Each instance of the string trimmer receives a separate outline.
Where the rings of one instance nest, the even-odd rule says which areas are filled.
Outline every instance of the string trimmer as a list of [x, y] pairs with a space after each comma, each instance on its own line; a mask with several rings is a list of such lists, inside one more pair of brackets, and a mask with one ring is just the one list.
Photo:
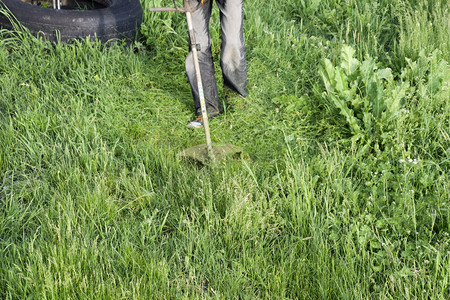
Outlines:
[[198, 46], [196, 42], [195, 34], [193, 28], [192, 17], [192, 13], [199, 9], [205, 0], [203, 0], [194, 8], [191, 7], [188, 0], [183, 0], [184, 6], [183, 8], [179, 8], [176, 3], [176, 0], [173, 0], [174, 7], [150, 8], [150, 12], [177, 11], [185, 14], [187, 22], [189, 36], [191, 45], [190, 44], [193, 59], [201, 107], [203, 124], [206, 140], [206, 144], [198, 145], [185, 150], [180, 153], [180, 156], [185, 158], [192, 159], [201, 163], [204, 164], [208, 162], [215, 162], [224, 158], [238, 155], [242, 153], [242, 148], [230, 144], [212, 145], [210, 134], [209, 124], [204, 95], [198, 56]]

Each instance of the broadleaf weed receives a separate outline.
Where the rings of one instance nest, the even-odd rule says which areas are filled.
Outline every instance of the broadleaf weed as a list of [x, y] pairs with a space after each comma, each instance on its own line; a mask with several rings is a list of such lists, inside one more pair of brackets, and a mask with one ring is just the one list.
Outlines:
[[[446, 63], [444, 60], [439, 60], [436, 52], [427, 57], [422, 53], [417, 61], [408, 60], [408, 67], [403, 69], [400, 76], [394, 76], [390, 68], [379, 68], [377, 61], [369, 56], [363, 62], [359, 62], [354, 56], [356, 51], [352, 47], [344, 45], [341, 50], [340, 65], [335, 65], [327, 58], [323, 59], [319, 73], [322, 79], [325, 89], [322, 98], [336, 108], [345, 119], [352, 135], [362, 138], [363, 142], [384, 144], [389, 143], [390, 137], [388, 133], [395, 130], [398, 121], [402, 119], [402, 110], [411, 93], [416, 89], [420, 92], [422, 97], [427, 96], [432, 96], [440, 90], [443, 81]], [[434, 69], [434, 72], [429, 72], [430, 68]]]

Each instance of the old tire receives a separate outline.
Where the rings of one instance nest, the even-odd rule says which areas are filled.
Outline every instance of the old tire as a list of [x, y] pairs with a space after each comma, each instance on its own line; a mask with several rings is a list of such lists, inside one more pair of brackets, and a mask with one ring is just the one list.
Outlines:
[[[114, 39], [131, 41], [135, 38], [139, 26], [142, 21], [142, 8], [139, 0], [105, 0], [106, 6], [102, 8], [89, 10], [57, 10], [34, 5], [18, 0], [0, 0], [0, 5], [10, 11], [16, 20], [29, 30], [34, 36], [42, 36], [45, 40], [56, 41], [59, 39], [63, 42], [75, 39], [84, 39], [88, 37], [92, 38], [97, 37], [98, 40], [105, 42]], [[13, 25], [9, 17], [0, 13], [0, 27], [8, 29], [12, 29]]]

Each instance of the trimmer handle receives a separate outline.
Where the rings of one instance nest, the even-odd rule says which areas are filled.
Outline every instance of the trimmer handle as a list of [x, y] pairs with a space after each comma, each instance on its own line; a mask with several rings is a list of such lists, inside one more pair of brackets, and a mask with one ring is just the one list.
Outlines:
[[185, 1], [187, 0], [183, 0], [185, 8], [179, 8], [176, 3], [176, 0], [173, 0], [174, 6], [175, 7], [169, 7], [151, 8], [148, 10], [151, 12], [160, 12], [173, 11], [177, 11], [183, 13], [185, 13], [187, 10], [186, 6], [190, 8], [190, 12], [192, 13], [198, 9], [205, 1], [206, 0], [199, 1], [199, 4], [194, 8], [193, 9], [188, 6]]

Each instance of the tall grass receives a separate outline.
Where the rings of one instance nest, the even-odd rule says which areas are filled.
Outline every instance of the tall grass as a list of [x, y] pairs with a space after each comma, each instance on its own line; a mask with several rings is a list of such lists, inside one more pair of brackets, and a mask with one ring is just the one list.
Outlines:
[[[155, 298], [332, 298], [364, 299], [371, 298], [448, 298], [450, 257], [449, 165], [450, 127], [448, 45], [446, 15], [449, 11], [445, 1], [419, 1], [245, 1], [245, 34], [248, 51], [249, 98], [231, 98], [223, 115], [210, 121], [214, 141], [232, 143], [245, 148], [246, 158], [212, 167], [200, 167], [181, 160], [176, 154], [189, 146], [204, 143], [203, 133], [184, 127], [195, 113], [183, 66], [187, 48], [184, 16], [176, 13], [145, 13], [140, 39], [131, 46], [114, 44], [107, 46], [90, 41], [51, 45], [20, 31], [0, 33], [0, 299], [47, 298], [142, 299]], [[341, 88], [328, 89], [319, 72], [326, 58], [335, 72], [345, 69], [345, 50], [353, 47], [355, 60], [374, 64], [372, 74], [366, 64], [347, 73]], [[398, 114], [387, 123], [370, 102], [389, 103], [390, 91], [405, 83], [409, 86], [398, 107]], [[356, 135], [331, 96], [339, 97], [354, 114], [366, 136]], [[214, 10], [211, 26], [214, 59], [220, 56], [219, 15]], [[144, 0], [143, 8], [171, 5], [163, 1]], [[434, 27], [413, 26], [431, 21]], [[372, 125], [378, 129], [376, 137], [372, 137]]]
[[448, 2], [442, 1], [418, 1], [413, 3], [405, 2], [399, 2], [398, 18], [401, 26], [399, 31], [398, 52], [401, 55], [412, 58], [417, 58], [420, 51], [423, 50], [430, 52], [435, 49], [439, 49], [447, 61], [450, 56], [449, 50], [450, 40], [448, 33], [450, 29], [449, 10]]

